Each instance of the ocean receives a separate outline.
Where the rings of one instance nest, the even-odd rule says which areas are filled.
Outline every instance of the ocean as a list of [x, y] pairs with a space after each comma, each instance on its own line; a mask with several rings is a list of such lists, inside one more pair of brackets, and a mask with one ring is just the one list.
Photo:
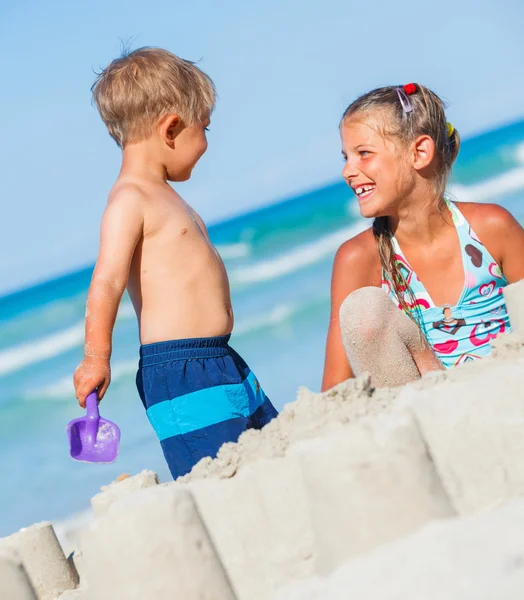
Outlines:
[[[88, 508], [90, 497], [121, 473], [134, 473], [147, 468], [158, 472], [162, 481], [170, 480], [160, 448], [134, 387], [139, 343], [134, 314], [128, 298], [124, 297], [115, 327], [111, 387], [100, 408], [103, 416], [118, 423], [123, 433], [118, 461], [111, 465], [93, 465], [75, 462], [69, 458], [65, 427], [68, 421], [81, 415], [72, 387], [72, 373], [82, 357], [84, 304], [91, 275], [91, 267], [0, 298], [0, 453], [2, 481], [0, 492], [0, 537], [41, 520], [59, 520]], [[298, 387], [304, 385], [317, 392], [320, 388], [329, 311], [329, 293], [332, 261], [339, 244], [370, 225], [360, 217], [353, 195], [342, 180], [332, 184], [209, 227], [210, 234], [229, 271], [236, 322], [231, 343], [255, 371], [269, 397], [278, 409], [295, 398]], [[524, 120], [463, 141], [449, 192], [458, 200], [501, 203], [524, 224]]]

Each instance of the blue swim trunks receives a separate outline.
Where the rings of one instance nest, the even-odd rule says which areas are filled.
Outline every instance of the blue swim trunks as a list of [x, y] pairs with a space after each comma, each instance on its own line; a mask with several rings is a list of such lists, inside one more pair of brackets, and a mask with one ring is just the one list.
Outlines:
[[205, 457], [215, 457], [221, 445], [226, 442], [236, 442], [241, 433], [248, 429], [260, 429], [275, 417], [278, 413], [264, 393], [257, 379], [243, 359], [228, 345], [230, 335], [210, 338], [193, 338], [143, 345], [140, 349], [140, 361], [137, 376], [137, 388], [149, 419], [160, 441], [165, 458], [174, 479], [189, 472], [198, 461]]

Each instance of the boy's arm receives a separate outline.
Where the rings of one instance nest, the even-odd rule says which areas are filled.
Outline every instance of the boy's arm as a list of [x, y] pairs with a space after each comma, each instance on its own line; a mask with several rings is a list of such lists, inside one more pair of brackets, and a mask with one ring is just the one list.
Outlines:
[[110, 383], [110, 360], [112, 348], [112, 333], [121, 297], [126, 287], [130, 268], [135, 249], [143, 233], [143, 194], [135, 186], [126, 186], [111, 198], [103, 215], [101, 226], [99, 253], [88, 294], [86, 311], [85, 346], [85, 357], [75, 372], [74, 379], [76, 395], [81, 406], [85, 407], [86, 396], [97, 388], [100, 400], [104, 395]]

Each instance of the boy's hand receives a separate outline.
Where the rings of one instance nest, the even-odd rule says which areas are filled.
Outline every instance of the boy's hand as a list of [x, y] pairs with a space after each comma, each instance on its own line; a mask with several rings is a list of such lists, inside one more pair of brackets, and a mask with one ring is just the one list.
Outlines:
[[97, 388], [98, 397], [100, 401], [105, 394], [110, 383], [111, 378], [110, 365], [109, 359], [96, 357], [86, 357], [77, 368], [74, 374], [74, 383], [76, 396], [81, 407], [85, 409], [86, 403], [86, 397]]

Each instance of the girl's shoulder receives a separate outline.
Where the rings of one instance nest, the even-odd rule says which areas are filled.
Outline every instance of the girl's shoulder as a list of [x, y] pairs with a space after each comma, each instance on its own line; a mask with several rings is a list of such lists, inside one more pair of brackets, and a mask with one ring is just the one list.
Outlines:
[[343, 272], [351, 275], [351, 278], [357, 280], [362, 286], [367, 285], [380, 285], [381, 277], [381, 264], [376, 242], [371, 227], [344, 242], [339, 248], [336, 254], [334, 264], [334, 272]]
[[507, 237], [512, 235], [517, 230], [521, 230], [521, 226], [509, 211], [500, 205], [492, 203], [457, 202], [457, 206], [470, 226], [478, 238], [498, 263], [501, 259], [506, 245]]
[[456, 205], [470, 225], [475, 230], [484, 228], [486, 230], [496, 229], [500, 230], [515, 220], [512, 214], [505, 208], [495, 203], [456, 202]]
[[342, 243], [337, 252], [337, 258], [344, 261], [355, 262], [363, 261], [367, 262], [371, 260], [376, 256], [378, 259], [378, 254], [375, 240], [372, 229], [371, 227]]

